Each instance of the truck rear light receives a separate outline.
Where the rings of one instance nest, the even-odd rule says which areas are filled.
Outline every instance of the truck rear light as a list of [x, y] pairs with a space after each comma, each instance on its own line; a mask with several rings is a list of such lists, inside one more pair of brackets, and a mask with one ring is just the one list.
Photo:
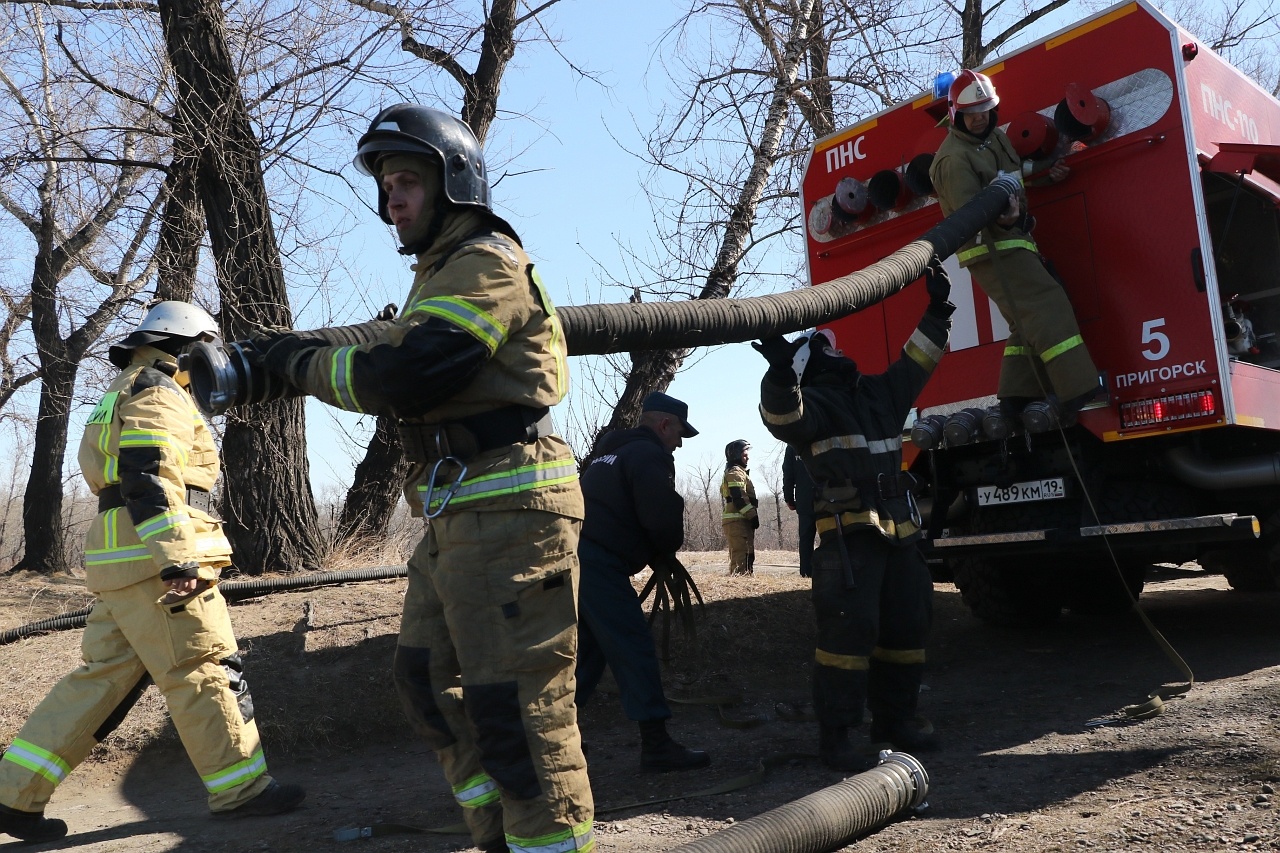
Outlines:
[[1121, 405], [1121, 425], [1123, 429], [1160, 424], [1208, 416], [1216, 415], [1216, 400], [1211, 389], [1128, 402]]

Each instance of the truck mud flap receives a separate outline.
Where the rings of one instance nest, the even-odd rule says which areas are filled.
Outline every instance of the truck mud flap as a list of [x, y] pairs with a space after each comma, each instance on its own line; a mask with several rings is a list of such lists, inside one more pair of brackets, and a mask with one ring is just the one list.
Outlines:
[[962, 536], [948, 536], [921, 542], [926, 558], [938, 559], [979, 553], [989, 555], [1000, 553], [1060, 553], [1064, 551], [1087, 551], [1102, 548], [1105, 539], [1113, 548], [1123, 550], [1159, 545], [1256, 539], [1260, 534], [1260, 521], [1253, 515], [1222, 514], [1150, 521], [1127, 522], [1081, 527], [1077, 529], [1055, 528]]

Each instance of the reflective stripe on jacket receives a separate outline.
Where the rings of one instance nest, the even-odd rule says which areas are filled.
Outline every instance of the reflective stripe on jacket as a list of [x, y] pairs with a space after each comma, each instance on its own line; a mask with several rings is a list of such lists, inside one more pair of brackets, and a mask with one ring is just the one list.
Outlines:
[[769, 370], [762, 381], [760, 413], [770, 434], [796, 448], [815, 485], [814, 503], [820, 529], [834, 527], [833, 516], [839, 512], [842, 527], [872, 527], [894, 541], [909, 541], [920, 536], [907, 500], [902, 497], [884, 499], [878, 494], [861, 494], [860, 486], [878, 482], [881, 475], [897, 477], [901, 469], [902, 432], [909, 413], [945, 349], [949, 336], [950, 320], [926, 311], [896, 360], [883, 374], [859, 375], [852, 384], [839, 373], [820, 373], [798, 388], [793, 372]]
[[757, 517], [758, 511], [756, 504], [757, 498], [753, 485], [746, 469], [739, 465], [728, 465], [720, 488], [723, 504], [722, 522], [749, 521]]
[[[930, 176], [944, 215], [949, 215], [962, 206], [1003, 172], [1021, 177], [1021, 162], [1007, 136], [998, 128], [993, 128], [985, 139], [980, 139], [952, 126], [938, 150], [930, 167]], [[997, 253], [1002, 254], [1020, 249], [1036, 251], [1035, 244], [1018, 225], [1002, 226], [994, 223], [967, 242], [955, 254], [962, 268], [987, 257], [989, 248], [986, 243], [989, 231]], [[1026, 190], [1019, 190], [1021, 209], [1027, 210]]]
[[[560, 320], [532, 263], [515, 238], [485, 227], [495, 221], [472, 210], [449, 215], [438, 239], [416, 259], [414, 281], [401, 313], [374, 341], [356, 346], [317, 348], [306, 365], [305, 390], [325, 402], [344, 409], [392, 414], [417, 425], [446, 423], [515, 405], [537, 408], [556, 406], [568, 392], [567, 352]], [[467, 461], [465, 474], [457, 465], [416, 464], [409, 470], [404, 491], [412, 513], [422, 515], [428, 500], [437, 505], [447, 487], [458, 486], [447, 508], [484, 510], [543, 509], [581, 520], [584, 513], [573, 454], [561, 437], [552, 434], [531, 442], [493, 449]], [[424, 379], [419, 372], [431, 368], [447, 373], [453, 368], [423, 359], [422, 351], [409, 355], [421, 326], [435, 323], [455, 339], [462, 336], [475, 351], [459, 361], [458, 374]], [[431, 400], [427, 406], [414, 406], [415, 398]], [[456, 379], [456, 385], [441, 393], [445, 382]], [[481, 241], [471, 239], [479, 231], [488, 235]]]
[[217, 569], [230, 563], [231, 547], [216, 518], [186, 504], [187, 488], [211, 490], [219, 474], [218, 456], [213, 438], [185, 386], [186, 374], [174, 374], [174, 357], [146, 346], [135, 349], [133, 363], [118, 375], [91, 414], [77, 454], [82, 474], [95, 495], [110, 486], [117, 486], [126, 505], [98, 513], [85, 538], [86, 587], [91, 591], [118, 589], [158, 574], [164, 568], [193, 561], [201, 566], [200, 576], [210, 580], [218, 578]]

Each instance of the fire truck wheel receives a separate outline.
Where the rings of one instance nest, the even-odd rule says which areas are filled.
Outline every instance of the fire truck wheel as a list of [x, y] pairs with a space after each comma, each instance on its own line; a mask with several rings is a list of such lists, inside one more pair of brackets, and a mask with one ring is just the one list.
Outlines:
[[1269, 561], [1266, 546], [1255, 545], [1226, 549], [1214, 550], [1201, 555], [1198, 561], [1206, 572], [1224, 575], [1232, 589], [1241, 592], [1262, 592], [1277, 589], [1277, 566]]
[[1097, 565], [1079, 567], [1067, 575], [1068, 588], [1066, 592], [1067, 607], [1073, 612], [1080, 615], [1101, 616], [1115, 615], [1127, 612], [1142, 592], [1149, 563], [1144, 561], [1120, 557], [1119, 571], [1109, 560]]
[[1224, 572], [1226, 578], [1231, 587], [1235, 590], [1243, 592], [1259, 592], [1275, 590], [1279, 586], [1276, 569], [1264, 563], [1243, 565], [1238, 564]]
[[[993, 625], [1020, 628], [1034, 628], [1048, 625], [1059, 618], [1062, 607], [1061, 595], [1055, 588], [1050, 574], [1006, 558], [999, 561], [976, 557], [968, 557], [955, 561], [955, 584], [961, 591], [963, 600], [975, 616]], [[1035, 562], [1029, 557], [1027, 563]]]

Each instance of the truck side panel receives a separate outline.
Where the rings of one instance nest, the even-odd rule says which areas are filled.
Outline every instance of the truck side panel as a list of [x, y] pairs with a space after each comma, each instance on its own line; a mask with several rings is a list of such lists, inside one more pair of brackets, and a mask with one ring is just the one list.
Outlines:
[[[1072, 176], [1061, 184], [1029, 188], [1030, 209], [1038, 221], [1033, 237], [1063, 279], [1095, 362], [1105, 372], [1112, 406], [1085, 412], [1081, 422], [1098, 437], [1121, 438], [1120, 406], [1140, 399], [1214, 389], [1216, 414], [1198, 425], [1223, 423], [1216, 335], [1221, 327], [1202, 261], [1198, 175], [1181, 97], [1181, 37], [1176, 27], [1140, 1], [1115, 8], [1012, 55], [986, 70], [999, 90], [1001, 125], [1029, 111], [1052, 117], [1069, 84], [1084, 86], [1112, 104], [1112, 125], [1098, 140], [1066, 157]], [[811, 213], [845, 176], [867, 182], [880, 170], [902, 168], [915, 156], [935, 151], [945, 135], [934, 99], [924, 96], [817, 144], [804, 184], [805, 210]], [[948, 410], [976, 401], [991, 401], [1008, 328], [993, 306], [952, 261], [954, 302], [958, 305], [951, 348], [920, 400], [921, 407]], [[810, 226], [808, 239], [810, 274], [816, 284], [870, 264], [924, 232], [941, 218], [933, 198], [917, 197], [893, 212], [878, 214], [835, 240]], [[842, 345], [868, 372], [883, 369], [908, 337], [927, 299], [921, 287], [912, 287], [880, 305], [833, 324]]]

